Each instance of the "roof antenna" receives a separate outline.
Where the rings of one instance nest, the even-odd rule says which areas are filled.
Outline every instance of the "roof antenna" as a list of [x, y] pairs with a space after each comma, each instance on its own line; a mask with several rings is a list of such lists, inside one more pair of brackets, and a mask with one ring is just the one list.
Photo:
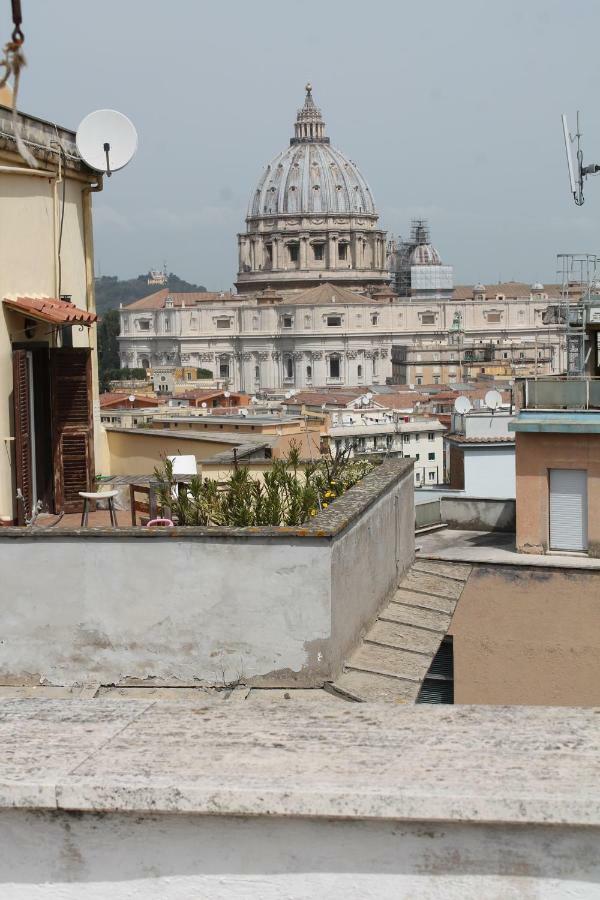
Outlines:
[[[577, 130], [574, 138], [569, 132], [566, 115], [562, 113], [562, 119], [563, 131], [569, 175], [570, 187], [576, 206], [582, 206], [584, 202], [583, 186], [585, 178], [590, 175], [597, 174], [600, 170], [600, 165], [596, 164], [591, 164], [584, 167], [583, 160], [583, 152], [581, 148], [581, 144], [582, 132], [580, 131], [579, 110], [577, 113]], [[576, 164], [574, 168], [571, 150], [571, 144], [577, 142]]]

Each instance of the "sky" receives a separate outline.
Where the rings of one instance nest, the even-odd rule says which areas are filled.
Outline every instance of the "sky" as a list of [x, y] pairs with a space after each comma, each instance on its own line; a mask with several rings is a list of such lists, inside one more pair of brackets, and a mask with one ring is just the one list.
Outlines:
[[[454, 265], [456, 283], [556, 280], [557, 252], [600, 252], [600, 177], [588, 179], [585, 206], [576, 208], [570, 196], [559, 114], [568, 112], [574, 129], [576, 111], [581, 109], [586, 162], [600, 162], [599, 57], [600, 4], [592, 0], [428, 0], [427, 4], [400, 0], [302, 0], [222, 0], [210, 3], [203, 0], [22, 0], [28, 67], [23, 73], [19, 105], [24, 111], [74, 129], [90, 110], [113, 107], [131, 117], [139, 133], [139, 150], [129, 166], [105, 181], [105, 191], [94, 196], [96, 273], [132, 277], [166, 263], [168, 270], [215, 291], [232, 286], [237, 270], [237, 232], [243, 230], [247, 203], [265, 165], [290, 142], [297, 108], [303, 104], [305, 82], [310, 81], [332, 143], [356, 163], [372, 188], [382, 225], [390, 236], [407, 235], [412, 217], [426, 217], [443, 262]], [[0, 0], [0, 41], [10, 32], [10, 0]]]

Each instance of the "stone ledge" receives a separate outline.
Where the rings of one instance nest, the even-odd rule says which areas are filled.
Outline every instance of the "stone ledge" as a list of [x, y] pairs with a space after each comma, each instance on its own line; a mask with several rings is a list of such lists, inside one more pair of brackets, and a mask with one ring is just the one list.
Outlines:
[[222, 526], [161, 528], [123, 527], [116, 529], [108, 527], [94, 528], [8, 527], [0, 528], [0, 541], [19, 539], [40, 541], [74, 538], [89, 540], [99, 539], [126, 540], [137, 539], [166, 541], [197, 540], [208, 539], [215, 540], [262, 539], [266, 538], [283, 540], [296, 539], [330, 540], [342, 532], [385, 493], [412, 471], [414, 463], [413, 459], [395, 459], [384, 462], [330, 505], [326, 510], [321, 510], [307, 525], [288, 527], [261, 526], [238, 528]]
[[145, 703], [133, 701], [21, 700], [0, 702], [0, 808], [57, 809], [85, 812], [185, 813], [199, 815], [264, 816], [578, 826], [600, 826], [600, 709], [501, 707], [399, 708], [373, 704], [316, 707], [312, 704], [255, 709], [242, 705]]

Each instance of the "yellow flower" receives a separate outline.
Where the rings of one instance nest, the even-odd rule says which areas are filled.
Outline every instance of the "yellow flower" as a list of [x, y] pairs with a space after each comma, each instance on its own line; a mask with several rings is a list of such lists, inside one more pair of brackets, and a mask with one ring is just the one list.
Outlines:
[[311, 509], [310, 511], [310, 515], [313, 516], [315, 516], [317, 512], [317, 510], [315, 509]]
[[322, 506], [323, 508], [327, 508], [328, 506], [328, 504], [327, 503], [323, 503]]

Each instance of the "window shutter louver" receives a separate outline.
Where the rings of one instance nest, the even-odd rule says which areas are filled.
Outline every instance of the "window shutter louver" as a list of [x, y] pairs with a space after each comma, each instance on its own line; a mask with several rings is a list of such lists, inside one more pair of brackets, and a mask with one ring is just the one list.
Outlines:
[[55, 507], [57, 512], [76, 512], [81, 510], [83, 501], [79, 496], [80, 491], [92, 490], [93, 468], [93, 436], [91, 380], [91, 354], [88, 348], [62, 348], [51, 351], [50, 359], [55, 496]]
[[30, 378], [27, 351], [23, 350], [15, 350], [13, 354], [13, 398], [15, 449], [15, 463], [16, 489], [20, 489], [25, 502], [17, 501], [17, 520], [20, 525], [25, 524], [25, 517], [31, 515], [33, 500], [33, 482], [31, 440], [31, 427], [32, 413], [30, 399]]

